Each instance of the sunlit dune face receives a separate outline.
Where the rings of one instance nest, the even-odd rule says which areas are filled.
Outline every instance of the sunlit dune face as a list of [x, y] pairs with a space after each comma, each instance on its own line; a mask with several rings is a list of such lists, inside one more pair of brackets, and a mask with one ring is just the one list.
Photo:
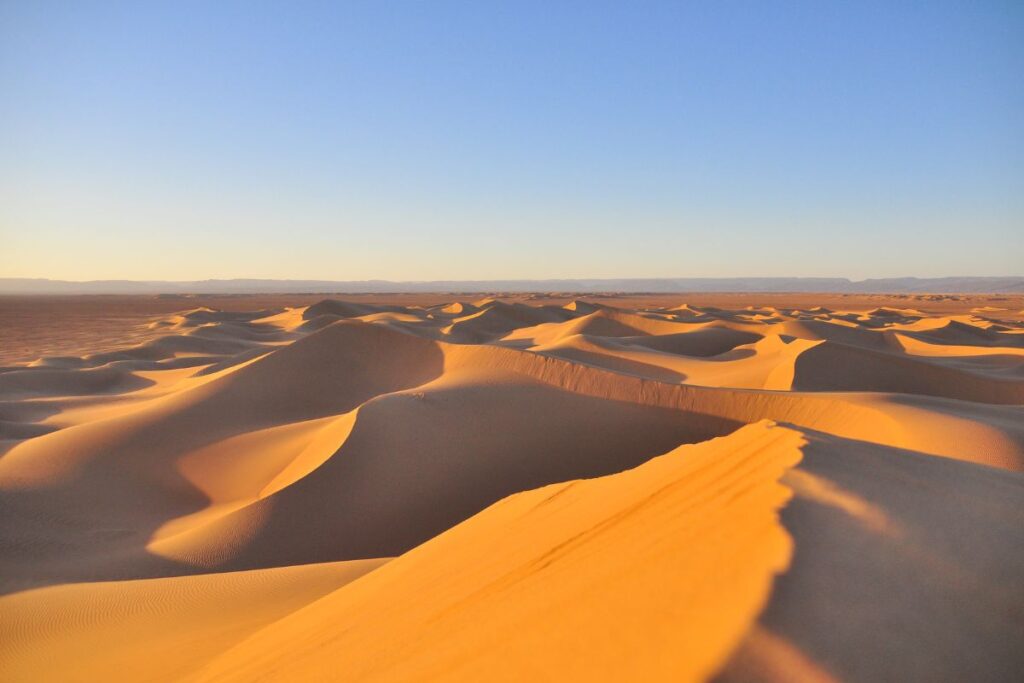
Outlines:
[[187, 310], [155, 310], [143, 299], [116, 315], [72, 315], [74, 334], [60, 340], [57, 301], [12, 317], [6, 336], [23, 320], [26, 342], [8, 348], [0, 388], [0, 676], [10, 681], [180, 680], [709, 680], [941, 680], [1006, 678], [1020, 664], [1014, 612], [994, 606], [1023, 604], [1024, 542], [1024, 323], [1012, 301], [780, 296], [486, 298], [425, 296], [313, 301], [253, 297], [235, 311], [201, 300]]

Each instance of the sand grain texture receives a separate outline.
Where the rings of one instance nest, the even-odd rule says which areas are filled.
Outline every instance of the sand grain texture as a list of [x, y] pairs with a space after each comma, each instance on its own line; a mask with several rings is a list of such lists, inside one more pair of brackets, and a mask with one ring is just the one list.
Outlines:
[[[271, 297], [215, 302], [239, 307], [121, 308], [76, 317], [76, 336], [60, 342], [24, 309], [4, 329], [28, 319], [28, 342], [60, 353], [25, 358], [0, 370], [0, 678], [13, 681], [202, 680], [1013, 680], [1024, 660], [1024, 324], [1006, 302], [979, 298], [845, 297], [694, 301], [609, 297], [572, 301], [543, 296], [451, 299], [411, 295], [302, 302]], [[89, 336], [89, 315], [108, 328]]]

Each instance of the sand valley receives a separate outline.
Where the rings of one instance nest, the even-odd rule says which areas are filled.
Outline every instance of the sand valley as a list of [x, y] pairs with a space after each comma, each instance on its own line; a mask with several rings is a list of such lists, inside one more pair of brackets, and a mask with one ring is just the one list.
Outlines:
[[20, 297], [4, 300], [0, 403], [0, 679], [7, 681], [395, 681], [428, 680], [746, 681], [1013, 680], [1024, 665], [1024, 296], [687, 295], [454, 297], [420, 294], [340, 297]]

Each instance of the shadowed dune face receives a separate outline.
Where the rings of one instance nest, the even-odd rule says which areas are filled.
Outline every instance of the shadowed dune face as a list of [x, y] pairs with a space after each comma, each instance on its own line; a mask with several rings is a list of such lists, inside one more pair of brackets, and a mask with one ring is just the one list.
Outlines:
[[[1018, 612], [999, 605], [1024, 605], [1016, 580], [1024, 565], [1024, 321], [991, 309], [940, 315], [897, 306], [711, 307], [675, 302], [626, 309], [588, 301], [539, 305], [483, 299], [418, 305], [327, 300], [304, 307], [235, 312], [203, 307], [153, 318], [139, 344], [97, 353], [48, 357], [0, 370], [0, 591], [0, 677], [11, 680], [97, 680], [116, 670], [116, 658], [101, 652], [105, 640], [148, 636], [129, 659], [137, 680], [306, 680], [336, 676], [338, 661], [358, 680], [487, 678], [496, 668], [519, 680], [539, 672], [614, 681], [641, 670], [647, 680], [786, 680], [793, 673], [822, 680], [960, 679], [975, 670], [996, 681], [1022, 666]], [[182, 648], [196, 651], [162, 673], [145, 670], [146, 657], [171, 657]], [[160, 612], [132, 611], [131, 600], [177, 604], [163, 629]], [[187, 618], [196, 595], [212, 609], [199, 630]], [[966, 643], [977, 656], [953, 661], [950, 640]], [[278, 586], [274, 599], [259, 596], [266, 585]]]
[[1024, 478], [987, 468], [964, 467], [959, 463], [810, 432], [801, 464], [780, 479], [794, 491], [794, 498], [782, 512], [782, 522], [794, 539], [796, 549], [789, 570], [777, 580], [773, 599], [719, 681], [791, 681], [795, 674], [783, 665], [793, 652], [800, 653], [799, 671], [827, 672], [829, 680], [1016, 680], [1024, 664], [1022, 621], [1024, 614], [1024, 588], [1019, 579], [1024, 568]]

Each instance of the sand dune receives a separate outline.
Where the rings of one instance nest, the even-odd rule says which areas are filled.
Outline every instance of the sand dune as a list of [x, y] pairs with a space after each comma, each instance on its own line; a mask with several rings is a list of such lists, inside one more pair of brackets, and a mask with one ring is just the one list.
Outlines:
[[204, 306], [152, 318], [134, 347], [47, 357], [0, 370], [0, 677], [7, 680], [306, 680], [514, 680], [575, 677], [590, 680], [915, 680], [1012, 679], [1023, 665], [1024, 562], [1024, 322], [989, 306], [942, 316], [895, 303], [865, 307], [761, 305], [729, 308], [678, 302], [622, 309], [589, 300], [547, 305], [479, 299], [418, 305], [327, 300], [309, 306], [233, 311]]
[[558, 484], [512, 496], [364, 578], [263, 629], [205, 667], [198, 680], [318, 680], [343, 675], [359, 680], [523, 680], [548, 675], [552, 668], [582, 680], [701, 680], [725, 658], [767, 596], [772, 574], [787, 565], [791, 545], [774, 512], [789, 494], [777, 481], [785, 469], [800, 460], [798, 432], [757, 424], [722, 440], [677, 449], [633, 470], [599, 479]]
[[771, 601], [721, 677], [722, 681], [782, 681], [796, 678], [782, 664], [795, 651], [810, 669], [829, 673], [829, 680], [1015, 680], [1023, 666], [1024, 585], [1018, 580], [1024, 570], [1024, 479], [998, 470], [806, 432], [802, 462], [780, 479], [795, 495], [782, 512], [782, 523], [796, 542], [790, 569], [777, 579]]
[[[5, 680], [48, 680], [73, 681], [120, 680], [141, 681], [182, 680], [205, 663], [270, 624], [310, 604], [364, 574], [382, 565], [385, 560], [361, 560], [350, 562], [309, 565], [235, 573], [217, 573], [186, 577], [60, 585], [0, 598], [0, 639], [4, 644], [4, 657], [0, 668]], [[132, 642], [131, 648], [111, 647]]]

